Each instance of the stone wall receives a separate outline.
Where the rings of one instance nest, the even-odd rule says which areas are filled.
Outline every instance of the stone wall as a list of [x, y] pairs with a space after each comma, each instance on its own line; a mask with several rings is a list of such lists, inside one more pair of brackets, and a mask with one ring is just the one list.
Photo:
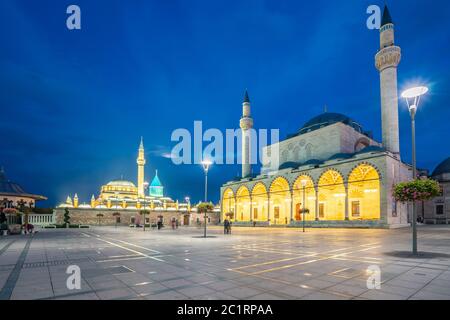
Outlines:
[[[143, 224], [143, 218], [137, 210], [96, 209], [69, 208], [70, 224], [97, 225], [115, 225], [117, 220], [118, 225]], [[195, 225], [197, 222], [197, 218], [196, 213], [190, 213], [179, 211], [148, 211], [151, 213], [145, 215], [146, 223], [156, 223], [161, 215], [165, 225], [170, 225], [170, 221], [174, 218], [178, 220], [179, 225]], [[57, 208], [55, 211], [56, 219], [55, 224], [62, 224], [64, 221], [64, 208]], [[211, 219], [211, 224], [217, 224], [220, 216], [221, 215], [214, 213], [209, 213], [208, 215]], [[120, 215], [120, 222], [117, 216], [112, 215], [117, 211]], [[99, 213], [104, 216], [99, 217]]]

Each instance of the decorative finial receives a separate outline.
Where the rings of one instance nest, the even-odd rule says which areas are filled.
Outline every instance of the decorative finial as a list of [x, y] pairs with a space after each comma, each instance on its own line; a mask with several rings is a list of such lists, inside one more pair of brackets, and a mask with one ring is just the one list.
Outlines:
[[143, 140], [143, 136], [141, 136], [140, 144], [139, 148], [142, 149], [144, 148]]
[[384, 10], [382, 18], [381, 26], [383, 26], [387, 24], [393, 24], [393, 22], [388, 8], [386, 4], [385, 5]]
[[158, 176], [158, 170], [156, 168], [155, 172], [156, 170], [156, 174], [154, 175]]
[[246, 103], [250, 103], [249, 94], [248, 96], [248, 91], [247, 89], [245, 90], [244, 101], [242, 102]]

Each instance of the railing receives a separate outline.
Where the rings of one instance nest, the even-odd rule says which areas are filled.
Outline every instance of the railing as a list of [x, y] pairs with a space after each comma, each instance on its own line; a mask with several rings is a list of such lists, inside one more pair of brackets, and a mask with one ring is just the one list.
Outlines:
[[55, 218], [54, 214], [34, 214], [32, 213], [28, 215], [28, 222], [31, 224], [39, 226], [45, 226], [56, 223], [55, 222]]

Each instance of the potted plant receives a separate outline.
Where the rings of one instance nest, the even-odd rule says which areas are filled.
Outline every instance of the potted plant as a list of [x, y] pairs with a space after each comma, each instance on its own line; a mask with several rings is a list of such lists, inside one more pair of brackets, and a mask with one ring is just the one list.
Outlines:
[[197, 205], [197, 212], [200, 213], [204, 213], [204, 236], [206, 239], [206, 235], [207, 217], [207, 212], [211, 211], [214, 209], [214, 205], [211, 203], [204, 202]]

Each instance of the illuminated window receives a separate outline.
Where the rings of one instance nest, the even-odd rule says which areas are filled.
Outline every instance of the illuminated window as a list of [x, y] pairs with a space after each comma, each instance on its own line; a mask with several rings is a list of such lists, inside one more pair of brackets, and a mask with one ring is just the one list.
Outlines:
[[279, 207], [275, 207], [274, 210], [274, 217], [275, 219], [279, 219], [280, 217], [280, 209]]
[[323, 203], [319, 203], [319, 218], [325, 218], [325, 204]]
[[360, 202], [358, 201], [352, 201], [351, 203], [352, 213], [352, 217], [360, 217]]

